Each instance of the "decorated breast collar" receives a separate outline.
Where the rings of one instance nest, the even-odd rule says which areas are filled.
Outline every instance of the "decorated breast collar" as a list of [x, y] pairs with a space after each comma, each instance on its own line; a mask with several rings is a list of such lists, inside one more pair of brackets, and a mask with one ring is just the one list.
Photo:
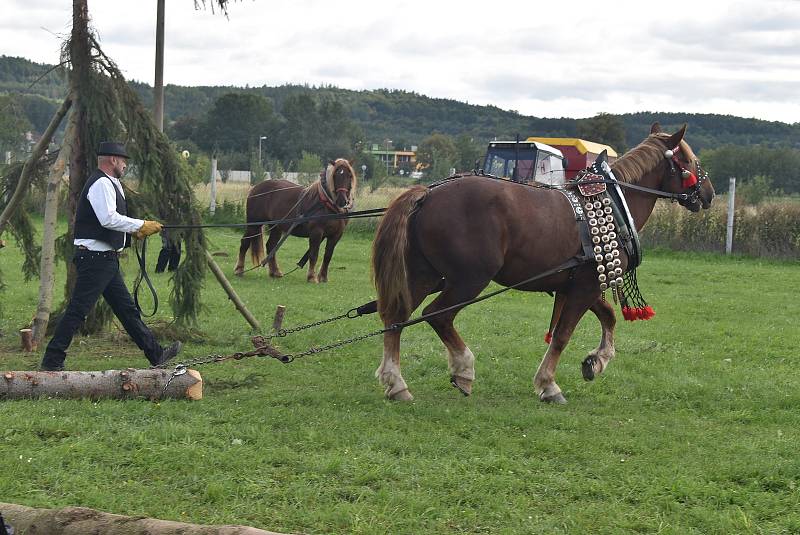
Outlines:
[[[620, 303], [625, 320], [648, 319], [655, 314], [652, 308], [646, 304], [639, 291], [635, 271], [641, 262], [641, 247], [634, 223], [623, 194], [608, 164], [599, 158], [592, 166], [581, 172], [572, 183], [578, 190], [562, 190], [571, 204], [580, 228], [585, 258], [596, 263], [598, 283], [602, 292], [610, 289], [614, 300]], [[628, 256], [628, 263], [624, 274], [622, 269], [621, 250]]]

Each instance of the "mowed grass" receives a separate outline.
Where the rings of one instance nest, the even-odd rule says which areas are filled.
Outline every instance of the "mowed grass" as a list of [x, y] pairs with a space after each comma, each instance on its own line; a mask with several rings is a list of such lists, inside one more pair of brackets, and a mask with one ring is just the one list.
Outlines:
[[[403, 333], [402, 371], [416, 399], [408, 404], [387, 402], [373, 374], [381, 355], [380, 336], [285, 365], [271, 359], [254, 358], [201, 366], [206, 392], [203, 401], [28, 400], [0, 402], [0, 500], [39, 507], [86, 506], [116, 513], [204, 523], [245, 524], [278, 531], [312, 533], [800, 533], [800, 437], [798, 264], [685, 253], [647, 252], [639, 277], [643, 294], [658, 312], [653, 321], [618, 324], [617, 357], [603, 375], [590, 384], [581, 379], [580, 362], [599, 340], [600, 327], [593, 315], [585, 316], [562, 359], [557, 378], [570, 404], [556, 407], [537, 402], [531, 380], [542, 355], [552, 299], [544, 294], [506, 293], [465, 310], [457, 317], [457, 326], [477, 357], [474, 395], [466, 399], [449, 385], [443, 346], [425, 324]], [[370, 234], [351, 232], [338, 245], [327, 285], [309, 285], [300, 270], [281, 280], [270, 280], [262, 269], [232, 277], [240, 233], [227, 229], [209, 232], [211, 250], [231, 255], [217, 259], [248, 306], [268, 329], [277, 304], [287, 305], [286, 327], [334, 316], [375, 297], [369, 274]], [[181, 357], [189, 358], [250, 349], [249, 329], [209, 273], [202, 298], [206, 308]], [[21, 355], [16, 331], [33, 316], [38, 284], [21, 281], [19, 253], [11, 246], [0, 252], [0, 265], [8, 288], [4, 291], [0, 368], [33, 369], [41, 354]], [[115, 330], [101, 336], [75, 339], [67, 363], [70, 369], [110, 369], [147, 364], [138, 349]], [[380, 328], [377, 316], [330, 323], [277, 341], [282, 350], [297, 351]], [[169, 276], [152, 274], [163, 303], [154, 325], [167, 333]], [[305, 252], [305, 241], [291, 238], [278, 255], [285, 272]], [[137, 269], [132, 254], [126, 263], [129, 285]], [[151, 240], [150, 263], [153, 267], [159, 240]], [[63, 284], [64, 264], [59, 265], [57, 287]]]

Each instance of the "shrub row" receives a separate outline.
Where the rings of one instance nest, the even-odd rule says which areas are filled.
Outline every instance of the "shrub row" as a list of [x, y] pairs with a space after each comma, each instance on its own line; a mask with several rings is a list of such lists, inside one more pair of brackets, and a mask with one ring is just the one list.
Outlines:
[[[790, 259], [800, 259], [800, 203], [789, 201], [773, 201], [754, 206], [739, 206], [735, 208], [734, 217], [733, 252], [751, 256]], [[658, 246], [676, 250], [725, 251], [728, 208], [724, 201], [714, 203], [711, 208], [695, 214], [676, 204], [658, 203], [641, 236], [644, 247]]]

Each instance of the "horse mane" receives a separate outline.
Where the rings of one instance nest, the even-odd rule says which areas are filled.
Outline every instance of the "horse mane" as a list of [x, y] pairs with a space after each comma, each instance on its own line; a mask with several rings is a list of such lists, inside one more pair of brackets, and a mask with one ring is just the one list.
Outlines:
[[[611, 165], [614, 174], [618, 180], [628, 183], [636, 183], [644, 176], [656, 169], [656, 167], [664, 162], [665, 141], [671, 136], [665, 133], [655, 133], [650, 135], [637, 146], [624, 154]], [[691, 152], [686, 143], [681, 141], [682, 149]]]

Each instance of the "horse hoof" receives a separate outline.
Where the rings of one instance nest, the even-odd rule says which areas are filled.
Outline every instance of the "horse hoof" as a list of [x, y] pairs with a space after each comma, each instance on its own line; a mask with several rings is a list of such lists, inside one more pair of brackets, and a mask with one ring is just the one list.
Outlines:
[[307, 282], [314, 284], [316, 284], [319, 282], [317, 278], [315, 277], [309, 277], [307, 280]]
[[281, 272], [273, 272], [275, 273], [270, 273], [270, 277], [275, 278], [281, 278], [285, 275]]
[[235, 270], [234, 273], [235, 276], [239, 277], [243, 277], [244, 273], [243, 270]]
[[407, 388], [402, 390], [394, 393], [389, 396], [389, 399], [393, 401], [413, 401], [413, 396]]
[[562, 405], [568, 404], [566, 399], [561, 392], [557, 393], [552, 395], [547, 396], [543, 395], [540, 396], [540, 401], [547, 403]]
[[595, 356], [590, 355], [586, 357], [582, 363], [581, 368], [582, 373], [584, 380], [588, 381], [592, 381], [595, 377], [594, 365], [597, 361]]
[[461, 377], [455, 376], [451, 376], [450, 381], [451, 385], [457, 389], [465, 396], [471, 395], [472, 385], [472, 381]]

